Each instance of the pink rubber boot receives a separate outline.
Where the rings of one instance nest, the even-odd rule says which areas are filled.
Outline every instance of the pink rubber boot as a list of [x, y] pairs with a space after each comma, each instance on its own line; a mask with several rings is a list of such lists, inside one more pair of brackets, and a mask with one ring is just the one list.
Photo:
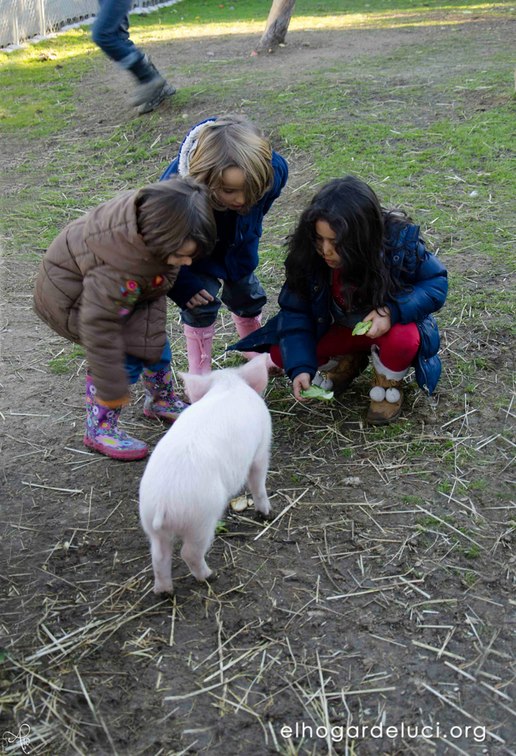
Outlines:
[[[259, 315], [252, 317], [245, 317], [239, 316], [234, 313], [231, 313], [232, 320], [235, 324], [237, 332], [240, 338], [243, 338], [247, 336], [260, 328], [262, 317], [261, 312]], [[259, 352], [242, 352], [246, 359], [250, 360], [259, 355]]]
[[215, 324], [205, 327], [193, 327], [184, 323], [184, 331], [186, 342], [189, 372], [193, 374], [200, 375], [209, 373], [211, 369], [211, 364], [212, 344], [215, 331]]
[[[235, 324], [237, 332], [240, 338], [243, 338], [261, 327], [262, 313], [252, 318], [242, 317], [232, 313], [232, 318]], [[280, 368], [276, 366], [269, 354], [266, 364], [270, 376], [280, 376], [284, 374], [284, 371]], [[259, 352], [242, 352], [243, 355], [249, 360], [259, 355]]]

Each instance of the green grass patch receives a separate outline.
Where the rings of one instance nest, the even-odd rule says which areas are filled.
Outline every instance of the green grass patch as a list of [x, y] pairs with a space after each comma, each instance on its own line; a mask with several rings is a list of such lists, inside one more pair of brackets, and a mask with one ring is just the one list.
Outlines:
[[71, 346], [63, 349], [60, 353], [50, 360], [48, 364], [50, 372], [56, 375], [64, 375], [69, 373], [76, 369], [78, 360], [83, 360], [85, 356], [85, 350], [80, 346], [76, 344], [72, 344]]
[[[256, 88], [256, 66], [248, 57], [237, 66], [231, 56], [215, 64], [200, 57], [193, 72], [203, 84], [182, 87], [175, 97], [170, 123], [158, 112], [145, 118], [132, 118], [128, 111], [114, 128], [75, 131], [75, 119], [86, 101], [91, 108], [99, 67], [111, 65], [91, 41], [89, 26], [64, 32], [48, 40], [8, 54], [0, 52], [0, 132], [7, 146], [23, 139], [24, 159], [14, 163], [16, 194], [0, 197], [0, 218], [10, 224], [4, 246], [8, 253], [35, 262], [65, 223], [121, 190], [156, 180], [176, 150], [202, 94], [200, 108], [242, 109], [265, 126], [279, 151], [294, 155], [306, 169], [306, 181], [313, 189], [331, 177], [353, 172], [372, 184], [385, 205], [403, 207], [420, 223], [430, 246], [455, 265], [447, 304], [438, 317], [441, 325], [459, 331], [466, 326], [483, 335], [488, 320], [490, 334], [505, 341], [514, 331], [508, 275], [514, 269], [510, 218], [513, 195], [514, 96], [512, 62], [505, 47], [483, 50], [479, 61], [476, 37], [455, 26], [474, 15], [479, 23], [511, 12], [509, 3], [438, 2], [416, 3], [410, 0], [375, 0], [368, 4], [298, 0], [289, 36], [302, 29], [341, 30], [395, 28], [406, 23], [443, 24], [448, 30], [413, 44], [395, 46], [336, 65], [326, 58], [286, 79], [279, 56]], [[170, 43], [171, 60], [185, 75], [192, 64], [174, 59], [174, 39], [247, 33], [259, 38], [271, 0], [238, 0], [221, 4], [205, 0], [187, 0], [147, 15], [131, 15], [131, 35], [137, 44]], [[272, 210], [261, 247], [261, 276], [273, 303], [283, 275], [284, 249], [281, 242], [293, 226], [296, 217]], [[413, 426], [404, 420], [389, 428], [368, 430], [370, 440], [400, 446], [411, 459], [438, 454], [447, 469], [456, 463], [455, 450], [416, 440]], [[478, 376], [495, 370], [487, 353], [464, 358], [456, 346], [445, 356], [455, 362], [451, 386], [460, 405], [464, 393], [478, 394]]]

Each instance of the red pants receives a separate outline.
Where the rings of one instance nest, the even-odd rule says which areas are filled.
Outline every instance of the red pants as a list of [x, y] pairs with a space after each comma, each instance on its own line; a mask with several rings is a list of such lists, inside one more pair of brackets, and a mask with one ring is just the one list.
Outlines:
[[[333, 325], [317, 344], [317, 353], [318, 365], [325, 364], [330, 358], [356, 352], [369, 352], [373, 344], [379, 345], [379, 356], [383, 365], [394, 372], [403, 371], [411, 365], [418, 351], [420, 344], [420, 337], [418, 329], [415, 323], [409, 324], [394, 324], [386, 334], [378, 338], [372, 339], [365, 336], [352, 336], [352, 329]], [[279, 367], [283, 367], [280, 349], [278, 345], [274, 345], [269, 352], [274, 363]]]

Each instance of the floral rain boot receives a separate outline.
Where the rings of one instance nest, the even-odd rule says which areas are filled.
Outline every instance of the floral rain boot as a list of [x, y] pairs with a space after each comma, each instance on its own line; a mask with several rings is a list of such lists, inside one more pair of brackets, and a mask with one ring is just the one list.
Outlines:
[[145, 416], [154, 419], [160, 419], [168, 423], [173, 423], [179, 416], [189, 405], [181, 400], [174, 392], [172, 378], [170, 369], [163, 369], [156, 372], [145, 368], [142, 376], [145, 389], [145, 394], [144, 407], [143, 411]]
[[408, 368], [398, 372], [393, 371], [383, 365], [380, 360], [377, 348], [373, 347], [371, 353], [373, 365], [373, 378], [372, 387], [369, 393], [370, 403], [366, 419], [370, 425], [387, 425], [395, 421], [400, 415], [403, 399], [402, 385], [403, 379], [408, 372]]
[[129, 461], [143, 459], [149, 454], [148, 446], [142, 441], [133, 438], [118, 427], [118, 423], [121, 407], [112, 409], [98, 404], [95, 397], [96, 391], [91, 376], [87, 375], [86, 380], [86, 424], [83, 442], [87, 447], [107, 456], [118, 460]]

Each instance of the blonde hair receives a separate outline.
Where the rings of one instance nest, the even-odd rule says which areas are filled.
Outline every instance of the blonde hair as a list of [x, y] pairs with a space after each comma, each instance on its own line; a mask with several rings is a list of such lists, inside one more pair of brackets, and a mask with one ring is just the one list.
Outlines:
[[191, 154], [189, 164], [189, 175], [209, 188], [213, 204], [217, 207], [216, 192], [222, 184], [222, 174], [226, 169], [235, 167], [244, 171], [246, 204], [251, 207], [257, 203], [271, 186], [273, 181], [272, 154], [272, 147], [261, 130], [243, 116], [235, 115], [226, 115], [206, 124], [202, 129], [196, 145]]
[[198, 249], [197, 254], [203, 256], [209, 253], [216, 244], [216, 225], [207, 189], [190, 178], [175, 176], [168, 180], [152, 184], [140, 189], [136, 196], [136, 203], [138, 229], [145, 243], [155, 256], [165, 258], [177, 252], [188, 238], [195, 241]]

